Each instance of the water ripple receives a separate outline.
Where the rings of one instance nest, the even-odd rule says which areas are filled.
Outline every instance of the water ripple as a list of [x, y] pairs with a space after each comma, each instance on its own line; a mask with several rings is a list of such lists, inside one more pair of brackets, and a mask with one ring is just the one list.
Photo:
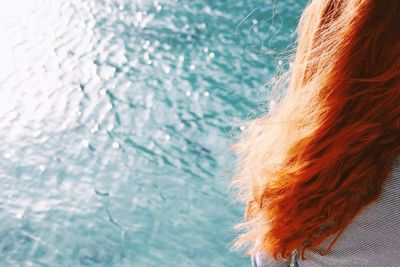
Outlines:
[[228, 183], [234, 160], [229, 151], [234, 129], [252, 112], [260, 113], [264, 108], [262, 104], [268, 91], [265, 81], [274, 74], [276, 51], [283, 51], [292, 45], [293, 34], [298, 17], [306, 1], [194, 1], [159, 0], [149, 1], [101, 0], [36, 0], [0, 1], [0, 56], [2, 60], [0, 67], [0, 190], [0, 238], [0, 266], [151, 266], [242, 266], [249, 264], [249, 260], [229, 251], [228, 246], [234, 238], [231, 231], [232, 225], [241, 218], [241, 209], [228, 203]]

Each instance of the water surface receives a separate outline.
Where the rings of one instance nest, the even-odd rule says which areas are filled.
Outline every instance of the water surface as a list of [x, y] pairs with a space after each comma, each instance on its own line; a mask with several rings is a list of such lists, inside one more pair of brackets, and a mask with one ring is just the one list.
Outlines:
[[89, 1], [69, 0], [17, 0], [0, 2], [0, 86], [0, 189], [0, 266], [249, 266], [250, 260], [228, 249], [235, 236], [231, 227], [242, 218], [242, 208], [234, 202], [228, 186], [235, 160], [229, 150], [241, 121], [262, 110], [268, 89], [264, 84], [274, 73], [280, 63], [274, 57], [293, 43], [295, 26], [306, 1], [226, 0], [215, 1], [195, 0], [126, 1], [110, 0]]

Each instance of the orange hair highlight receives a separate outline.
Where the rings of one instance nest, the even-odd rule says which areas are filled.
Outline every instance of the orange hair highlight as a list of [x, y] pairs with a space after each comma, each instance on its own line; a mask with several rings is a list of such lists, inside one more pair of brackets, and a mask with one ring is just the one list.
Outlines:
[[265, 115], [252, 121], [242, 135], [234, 150], [238, 157], [237, 172], [232, 184], [238, 189], [240, 198], [247, 205], [245, 222], [239, 226], [245, 230], [236, 241], [235, 248], [251, 244], [248, 253], [262, 252], [276, 259], [289, 257], [294, 250], [298, 250], [304, 259], [304, 250], [316, 248], [323, 240], [334, 235], [339, 235], [361, 210], [378, 199], [385, 179], [390, 175], [392, 163], [400, 154], [400, 0], [314, 0], [309, 3], [302, 15], [298, 30], [298, 46], [290, 72], [290, 81], [287, 91], [280, 103]]

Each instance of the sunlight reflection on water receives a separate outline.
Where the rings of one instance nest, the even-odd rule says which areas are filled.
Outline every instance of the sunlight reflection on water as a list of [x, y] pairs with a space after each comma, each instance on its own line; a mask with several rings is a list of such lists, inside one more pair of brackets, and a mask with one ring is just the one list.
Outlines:
[[161, 266], [238, 266], [247, 266], [250, 260], [228, 250], [234, 236], [230, 227], [242, 217], [239, 205], [233, 203], [228, 189], [229, 177], [235, 160], [228, 150], [239, 122], [254, 110], [261, 111], [267, 92], [264, 82], [275, 72], [274, 50], [282, 51], [291, 43], [298, 17], [306, 1], [285, 0], [274, 4], [259, 0], [248, 3], [244, 1], [141, 1], [17, 0], [0, 2], [0, 85], [0, 169], [1, 187], [0, 266]]

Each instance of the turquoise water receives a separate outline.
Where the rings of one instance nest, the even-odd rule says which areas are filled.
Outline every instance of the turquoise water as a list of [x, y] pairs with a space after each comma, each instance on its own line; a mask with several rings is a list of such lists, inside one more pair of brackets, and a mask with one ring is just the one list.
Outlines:
[[293, 32], [306, 1], [291, 0], [279, 1], [254, 0], [218, 1], [192, 0], [81, 1], [77, 0], [17, 0], [0, 2], [0, 57], [0, 137], [0, 189], [0, 266], [249, 266], [250, 261], [239, 253], [230, 251], [229, 245], [235, 237], [232, 226], [242, 218], [242, 208], [233, 199], [228, 187], [235, 160], [229, 150], [242, 120], [262, 110], [268, 90], [264, 83], [274, 74], [277, 65], [282, 64], [274, 57], [295, 42]]

